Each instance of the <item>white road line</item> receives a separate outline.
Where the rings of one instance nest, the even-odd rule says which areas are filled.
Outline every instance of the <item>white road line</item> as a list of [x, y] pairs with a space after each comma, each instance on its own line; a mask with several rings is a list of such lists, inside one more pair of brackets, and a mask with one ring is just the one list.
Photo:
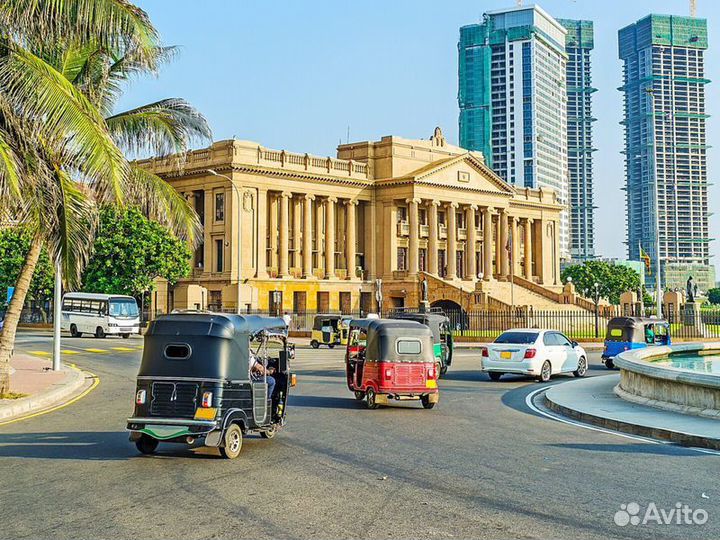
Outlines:
[[720, 451], [691, 447], [681, 446], [669, 441], [665, 441], [627, 434], [574, 421], [554, 415], [542, 410], [535, 406], [532, 400], [539, 393], [547, 390], [552, 385], [548, 385], [530, 392], [525, 399], [526, 405], [533, 411], [543, 416], [552, 420], [577, 427], [638, 441], [655, 444], [671, 446], [681, 449], [685, 449], [707, 454], [720, 456]]

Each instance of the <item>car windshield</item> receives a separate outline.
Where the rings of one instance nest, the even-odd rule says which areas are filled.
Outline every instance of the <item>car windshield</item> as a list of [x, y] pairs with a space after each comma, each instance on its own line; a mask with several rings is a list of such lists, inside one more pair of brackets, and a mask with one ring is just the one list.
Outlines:
[[495, 343], [506, 344], [520, 344], [525, 345], [534, 344], [538, 336], [538, 332], [505, 332], [498, 337], [495, 341]]
[[109, 315], [115, 317], [136, 318], [139, 314], [139, 310], [137, 304], [134, 299], [112, 299], [109, 304]]

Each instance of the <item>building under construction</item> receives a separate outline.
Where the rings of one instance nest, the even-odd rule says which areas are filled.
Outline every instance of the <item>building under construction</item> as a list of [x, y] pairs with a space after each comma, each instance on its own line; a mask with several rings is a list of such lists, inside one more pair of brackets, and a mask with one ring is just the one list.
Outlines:
[[705, 78], [704, 53], [708, 46], [706, 20], [693, 17], [650, 15], [619, 31], [619, 57], [624, 63], [623, 76], [625, 147], [627, 214], [627, 244], [629, 259], [640, 260], [640, 248], [651, 256], [653, 263], [647, 279], [650, 288], [654, 288], [657, 280], [656, 257], [659, 249], [661, 288], [681, 287], [691, 272], [703, 291], [714, 286], [714, 271], [709, 262], [708, 199], [705, 87], [709, 80]]

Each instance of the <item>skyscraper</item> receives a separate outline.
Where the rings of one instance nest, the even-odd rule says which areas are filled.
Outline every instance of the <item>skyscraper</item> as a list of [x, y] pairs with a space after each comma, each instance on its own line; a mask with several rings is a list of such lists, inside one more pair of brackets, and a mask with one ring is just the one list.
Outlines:
[[[566, 110], [566, 78], [565, 28], [537, 5], [484, 13], [482, 23], [461, 27], [458, 47], [459, 59], [459, 126], [461, 147], [483, 152], [488, 164], [506, 181], [520, 187], [549, 188], [556, 190], [562, 203], [569, 205]], [[568, 211], [561, 215], [560, 248], [562, 257], [569, 257], [569, 234]]]
[[557, 19], [567, 29], [565, 48], [568, 57], [566, 71], [567, 105], [567, 129], [570, 225], [570, 254], [573, 260], [585, 260], [594, 258], [594, 225], [593, 170], [592, 123], [596, 120], [592, 115], [592, 95], [596, 90], [591, 83], [591, 51], [594, 46], [593, 23], [589, 21]]
[[656, 256], [659, 247], [661, 282], [662, 287], [679, 287], [691, 273], [702, 290], [714, 286], [714, 270], [709, 264], [709, 245], [707, 192], [705, 86], [709, 81], [705, 78], [703, 57], [708, 45], [706, 19], [659, 15], [650, 15], [619, 31], [619, 57], [624, 63], [623, 76], [625, 147], [627, 214], [627, 248], [630, 259], [640, 260], [640, 248], [651, 256], [652, 268], [647, 280], [650, 288], [654, 288], [656, 281]]

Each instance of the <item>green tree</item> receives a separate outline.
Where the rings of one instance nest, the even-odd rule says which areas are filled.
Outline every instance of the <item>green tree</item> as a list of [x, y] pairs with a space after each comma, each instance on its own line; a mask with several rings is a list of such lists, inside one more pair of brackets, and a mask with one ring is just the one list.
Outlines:
[[204, 118], [181, 99], [168, 99], [118, 114], [111, 114], [126, 82], [139, 75], [154, 74], [173, 51], [160, 46], [158, 35], [145, 12], [125, 0], [2, 0], [0, 8], [0, 221], [22, 224], [33, 235], [0, 336], [0, 395], [9, 389], [9, 363], [19, 319], [43, 246], [47, 249], [51, 260], [60, 264], [67, 286], [77, 285], [92, 248], [100, 206], [137, 204], [149, 216], [161, 221], [192, 241], [200, 226], [193, 208], [162, 179], [131, 166], [122, 151], [183, 155], [192, 140], [208, 140], [211, 132]]
[[130, 208], [120, 211], [110, 208], [104, 208], [101, 212], [99, 229], [93, 247], [93, 251], [82, 278], [83, 290], [98, 293], [119, 293], [138, 296], [147, 291], [153, 290], [155, 278], [161, 277], [173, 284], [189, 274], [192, 253], [186, 241], [178, 239], [171, 231], [154, 221], [148, 220], [137, 208]]
[[580, 295], [592, 298], [597, 283], [600, 297], [606, 299], [613, 304], [619, 304], [621, 294], [626, 291], [637, 291], [640, 287], [640, 276], [636, 271], [628, 267], [620, 265], [615, 265], [602, 261], [588, 261], [580, 265], [572, 265], [565, 268], [561, 273], [561, 277], [564, 283], [570, 277]]
[[[14, 287], [21, 271], [32, 240], [32, 235], [25, 229], [15, 227], [0, 230], [0, 304], [4, 307], [5, 295], [8, 287]], [[47, 253], [47, 249], [42, 248], [38, 262], [26, 297], [31, 300], [46, 300], [51, 299], [54, 285], [54, 270]]]
[[710, 288], [707, 292], [707, 298], [709, 303], [715, 305], [716, 305], [720, 304], [720, 288]]

